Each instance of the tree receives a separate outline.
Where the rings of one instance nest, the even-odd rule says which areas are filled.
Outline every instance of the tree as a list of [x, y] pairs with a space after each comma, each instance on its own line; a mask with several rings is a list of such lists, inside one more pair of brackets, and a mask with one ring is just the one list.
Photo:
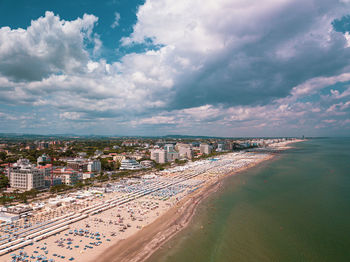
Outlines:
[[99, 176], [96, 177], [99, 182], [108, 181], [109, 179], [108, 175], [107, 174], [105, 175], [101, 172]]
[[50, 190], [51, 193], [56, 193], [65, 191], [71, 189], [72, 187], [68, 185], [64, 184], [59, 184], [61, 185], [56, 185], [51, 187]]
[[5, 161], [5, 160], [7, 156], [6, 152], [0, 152], [0, 159], [1, 161]]
[[9, 179], [3, 174], [1, 174], [0, 177], [0, 189], [7, 188], [5, 187], [9, 186]]
[[127, 171], [123, 171], [112, 174], [111, 178], [113, 179], [111, 180], [115, 180], [122, 177], [125, 177], [133, 173], [134, 172], [129, 170]]
[[85, 185], [82, 181], [78, 181], [74, 186], [74, 188], [79, 188], [79, 189], [84, 187]]
[[187, 163], [188, 161], [187, 160], [183, 160], [175, 159], [175, 163], [178, 165], [183, 165]]
[[20, 194], [19, 196], [19, 200], [26, 204], [27, 202], [27, 195], [25, 194]]
[[104, 158], [100, 158], [101, 164], [101, 166], [102, 170], [111, 171], [115, 170], [115, 166], [113, 162], [109, 162], [107, 161], [112, 159]]

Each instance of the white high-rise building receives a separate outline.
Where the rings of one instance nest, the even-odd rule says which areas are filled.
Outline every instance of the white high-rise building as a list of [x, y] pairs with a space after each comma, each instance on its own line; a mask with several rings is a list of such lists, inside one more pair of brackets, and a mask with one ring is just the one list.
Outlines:
[[179, 153], [180, 158], [181, 157], [184, 157], [190, 159], [194, 158], [193, 157], [193, 151], [191, 147], [191, 145], [187, 144], [180, 144], [178, 145], [177, 145]]
[[28, 162], [21, 164], [18, 161], [14, 168], [11, 169], [10, 174], [10, 187], [20, 189], [27, 190], [44, 188], [45, 186], [44, 175], [44, 170], [39, 169], [29, 164], [29, 160]]
[[100, 172], [101, 170], [101, 162], [98, 160], [91, 160], [90, 162], [89, 160], [87, 167], [87, 171], [92, 172]]
[[155, 161], [157, 163], [166, 163], [168, 161], [167, 158], [167, 151], [163, 149], [154, 149], [156, 150], [151, 150], [151, 159]]
[[210, 154], [211, 152], [211, 146], [205, 143], [201, 143], [203, 144], [200, 144], [200, 153], [205, 154]]

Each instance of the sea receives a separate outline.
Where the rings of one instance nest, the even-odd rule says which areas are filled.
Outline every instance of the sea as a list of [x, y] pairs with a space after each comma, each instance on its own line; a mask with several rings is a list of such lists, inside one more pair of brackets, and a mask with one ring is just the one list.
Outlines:
[[223, 186], [200, 204], [190, 225], [165, 244], [149, 258], [147, 262], [202, 262], [207, 261], [214, 262], [249, 261], [255, 262], [276, 261], [350, 261], [350, 138], [317, 138], [293, 144], [293, 148], [280, 153], [273, 159], [236, 175], [227, 177], [223, 182]]

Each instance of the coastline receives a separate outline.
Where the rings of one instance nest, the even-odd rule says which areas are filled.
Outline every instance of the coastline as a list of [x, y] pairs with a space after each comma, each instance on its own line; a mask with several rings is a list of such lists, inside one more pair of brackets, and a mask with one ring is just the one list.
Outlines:
[[[119, 241], [106, 249], [103, 253], [97, 255], [89, 261], [105, 262], [122, 261], [132, 261], [134, 262], [145, 261], [169, 240], [188, 225], [191, 221], [201, 201], [208, 197], [212, 193], [217, 191], [223, 180], [229, 176], [235, 175], [258, 165], [263, 162], [274, 159], [277, 153], [269, 153], [266, 157], [259, 159], [248, 165], [228, 173], [222, 174], [213, 181], [208, 181], [201, 189], [190, 194], [180, 201], [175, 206], [171, 208], [149, 225], [145, 226], [142, 230], [123, 240]], [[298, 140], [276, 146], [277, 151], [283, 151], [292, 148], [291, 144], [304, 141], [306, 140]]]
[[[217, 191], [223, 184], [224, 179], [246, 170], [270, 159], [278, 159], [274, 156], [280, 156], [279, 152], [291, 148], [291, 143], [299, 142], [304, 140], [294, 140], [275, 143], [264, 149], [255, 149], [224, 154], [219, 158], [215, 158], [191, 162], [184, 166], [177, 166], [163, 171], [153, 177], [131, 178], [109, 186], [113, 188], [108, 192], [103, 192], [96, 190], [89, 192], [82, 191], [66, 196], [65, 200], [78, 199], [60, 206], [51, 207], [50, 203], [43, 209], [39, 210], [29, 221], [34, 227], [24, 227], [24, 220], [14, 229], [4, 227], [2, 232], [17, 232], [22, 237], [9, 243], [2, 239], [3, 249], [0, 261], [11, 261], [13, 256], [36, 258], [37, 256], [55, 260], [59, 258], [80, 261], [144, 261], [149, 258], [169, 240], [189, 225], [197, 210], [198, 205], [211, 194]], [[18, 242], [24, 240], [23, 244]]]
[[144, 261], [148, 258], [166, 242], [188, 225], [196, 211], [196, 208], [200, 202], [212, 193], [216, 191], [220, 185], [219, 181], [216, 182], [205, 187], [206, 191], [204, 194], [200, 191], [194, 192], [193, 195], [187, 197], [179, 202], [177, 206], [173, 207], [155, 221], [137, 233], [126, 239], [118, 242], [109, 248], [100, 256], [91, 260], [92, 261], [111, 261], [109, 262], [118, 261]]

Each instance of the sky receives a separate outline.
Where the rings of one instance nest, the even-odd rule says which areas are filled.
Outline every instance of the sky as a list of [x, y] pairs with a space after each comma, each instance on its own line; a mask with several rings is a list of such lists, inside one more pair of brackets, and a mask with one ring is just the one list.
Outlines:
[[0, 0], [0, 133], [127, 135], [142, 135], [153, 136], [173, 134], [242, 137], [240, 136], [350, 136], [350, 0], [135, 0], [84, 1]]

